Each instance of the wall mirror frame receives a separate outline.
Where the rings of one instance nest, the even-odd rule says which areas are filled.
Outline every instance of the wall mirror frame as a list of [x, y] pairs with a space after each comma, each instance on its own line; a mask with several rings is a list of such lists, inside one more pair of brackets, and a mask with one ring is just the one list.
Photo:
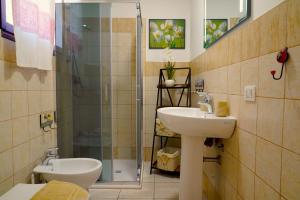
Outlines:
[[221, 39], [247, 20], [251, 17], [251, 0], [231, 0], [227, 1], [221, 0], [204, 0], [204, 7], [205, 11], [203, 31], [204, 32], [203, 43], [203, 48], [207, 49], [217, 43]]

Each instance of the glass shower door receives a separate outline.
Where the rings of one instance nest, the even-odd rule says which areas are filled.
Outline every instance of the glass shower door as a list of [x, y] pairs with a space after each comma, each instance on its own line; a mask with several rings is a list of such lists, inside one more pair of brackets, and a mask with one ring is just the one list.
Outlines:
[[61, 157], [85, 157], [94, 158], [102, 161], [103, 165], [102, 177], [100, 181], [112, 181], [112, 136], [111, 131], [112, 125], [111, 85], [110, 55], [111, 49], [111, 28], [110, 24], [111, 16], [111, 5], [104, 3], [65, 3], [61, 4], [56, 4], [56, 40], [57, 92], [58, 144], [60, 150]]

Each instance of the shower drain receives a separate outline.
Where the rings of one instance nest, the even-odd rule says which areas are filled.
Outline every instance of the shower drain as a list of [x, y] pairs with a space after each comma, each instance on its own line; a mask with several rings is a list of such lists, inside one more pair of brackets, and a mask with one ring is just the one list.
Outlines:
[[122, 170], [115, 170], [115, 173], [122, 173]]

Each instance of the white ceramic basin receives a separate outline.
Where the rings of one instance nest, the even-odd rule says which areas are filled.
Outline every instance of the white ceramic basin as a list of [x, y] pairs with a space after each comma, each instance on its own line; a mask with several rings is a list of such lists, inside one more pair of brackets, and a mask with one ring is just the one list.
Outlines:
[[181, 144], [181, 155], [180, 178], [180, 185], [179, 200], [202, 200], [202, 181], [203, 159], [203, 145], [206, 137], [221, 138], [229, 138], [232, 134], [234, 130], [236, 121], [235, 117], [217, 117], [213, 114], [208, 114], [202, 111], [198, 108], [170, 107], [158, 109], [158, 117], [165, 126], [169, 129], [182, 135]]
[[64, 181], [74, 183], [86, 189], [87, 189], [97, 181], [100, 176], [102, 169], [102, 164], [99, 160], [87, 158], [70, 158], [66, 159], [53, 159], [49, 161], [49, 165], [39, 165], [34, 168], [33, 172], [36, 173], [42, 174], [43, 178], [48, 181], [55, 180]]
[[158, 115], [159, 119], [163, 122], [163, 124], [171, 130], [180, 134], [185, 135], [202, 137], [223, 138], [229, 138], [232, 134], [235, 127], [236, 119], [230, 116], [228, 117], [216, 117], [215, 114], [208, 114], [202, 111], [198, 108], [173, 107], [168, 107], [164, 108], [160, 108], [158, 111]]

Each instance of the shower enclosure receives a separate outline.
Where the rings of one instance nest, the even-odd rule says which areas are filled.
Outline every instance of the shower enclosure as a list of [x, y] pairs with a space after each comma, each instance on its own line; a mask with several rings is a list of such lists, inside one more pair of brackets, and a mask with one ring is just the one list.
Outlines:
[[138, 183], [140, 179], [140, 173], [142, 165], [142, 134], [143, 98], [141, 44], [141, 31], [142, 21], [138, 3], [129, 3], [125, 6], [133, 7], [137, 14], [135, 18], [121, 18], [113, 15], [113, 9], [116, 3], [56, 3], [56, 85], [58, 137], [59, 156], [66, 158], [86, 157], [101, 160], [103, 165], [102, 175], [97, 182], [101, 183], [130, 182]]

